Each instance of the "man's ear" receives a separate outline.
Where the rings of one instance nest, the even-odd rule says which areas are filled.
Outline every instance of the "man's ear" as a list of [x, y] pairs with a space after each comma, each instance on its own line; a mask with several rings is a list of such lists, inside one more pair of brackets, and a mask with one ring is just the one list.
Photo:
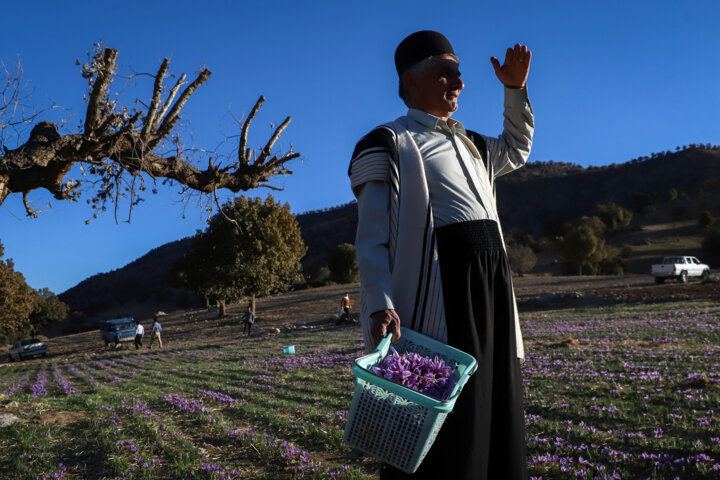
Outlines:
[[405, 73], [402, 77], [402, 81], [411, 104], [412, 102], [412, 97], [413, 99], [417, 90], [417, 77], [411, 73]]
[[403, 81], [405, 85], [405, 88], [409, 90], [411, 87], [416, 87], [417, 83], [417, 79], [416, 76], [411, 73], [405, 73], [402, 78]]

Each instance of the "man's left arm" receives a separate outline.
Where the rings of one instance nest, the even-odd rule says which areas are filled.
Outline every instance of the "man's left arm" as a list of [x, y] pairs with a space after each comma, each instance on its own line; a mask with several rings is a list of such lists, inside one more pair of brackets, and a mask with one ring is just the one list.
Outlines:
[[503, 132], [499, 138], [486, 138], [489, 156], [489, 160], [493, 167], [494, 177], [498, 177], [514, 170], [524, 165], [530, 154], [534, 129], [534, 118], [526, 87], [518, 88], [505, 87], [504, 116]]
[[490, 162], [493, 168], [494, 177], [500, 176], [524, 165], [530, 153], [534, 128], [534, 119], [532, 109], [528, 98], [526, 85], [532, 56], [532, 52], [524, 45], [517, 44], [512, 48], [508, 48], [502, 66], [497, 58], [492, 57], [491, 62], [499, 81], [505, 86], [504, 119], [504, 127], [503, 132], [499, 138], [486, 138]]

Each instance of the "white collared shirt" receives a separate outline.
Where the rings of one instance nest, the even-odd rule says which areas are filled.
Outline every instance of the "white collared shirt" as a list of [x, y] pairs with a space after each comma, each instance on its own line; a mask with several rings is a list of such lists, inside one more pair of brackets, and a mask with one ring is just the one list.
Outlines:
[[[410, 109], [407, 114], [409, 131], [419, 150], [423, 160], [430, 198], [434, 226], [438, 227], [458, 222], [488, 219], [496, 220], [493, 207], [492, 187], [482, 159], [476, 158], [460, 135], [467, 135], [462, 123], [455, 121], [451, 125], [437, 117], [416, 109]], [[471, 165], [481, 170], [480, 181], [477, 185], [473, 183], [465, 165]]]

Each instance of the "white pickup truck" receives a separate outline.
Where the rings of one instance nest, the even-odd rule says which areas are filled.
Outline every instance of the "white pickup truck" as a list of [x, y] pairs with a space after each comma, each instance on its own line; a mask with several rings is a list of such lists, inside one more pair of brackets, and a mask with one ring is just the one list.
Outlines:
[[664, 257], [661, 264], [655, 264], [651, 265], [651, 275], [655, 277], [656, 283], [663, 283], [665, 279], [672, 278], [679, 279], [682, 283], [686, 283], [690, 277], [699, 277], [706, 280], [710, 273], [710, 266], [703, 264], [695, 257], [687, 256], [673, 256], [671, 257]]

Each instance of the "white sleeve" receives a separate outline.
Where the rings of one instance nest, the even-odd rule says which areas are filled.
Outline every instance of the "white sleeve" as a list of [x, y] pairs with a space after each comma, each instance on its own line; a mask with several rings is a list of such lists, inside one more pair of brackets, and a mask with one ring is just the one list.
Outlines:
[[504, 114], [503, 132], [499, 138], [486, 137], [489, 159], [493, 166], [494, 176], [498, 177], [514, 170], [524, 165], [530, 154], [534, 129], [534, 117], [531, 105], [528, 98], [527, 88], [509, 88], [505, 87]]
[[394, 308], [391, 293], [391, 278], [389, 256], [389, 235], [390, 187], [389, 183], [381, 181], [369, 181], [355, 189], [358, 208], [358, 223], [355, 247], [357, 260], [366, 304], [369, 312], [373, 313], [381, 310]]

